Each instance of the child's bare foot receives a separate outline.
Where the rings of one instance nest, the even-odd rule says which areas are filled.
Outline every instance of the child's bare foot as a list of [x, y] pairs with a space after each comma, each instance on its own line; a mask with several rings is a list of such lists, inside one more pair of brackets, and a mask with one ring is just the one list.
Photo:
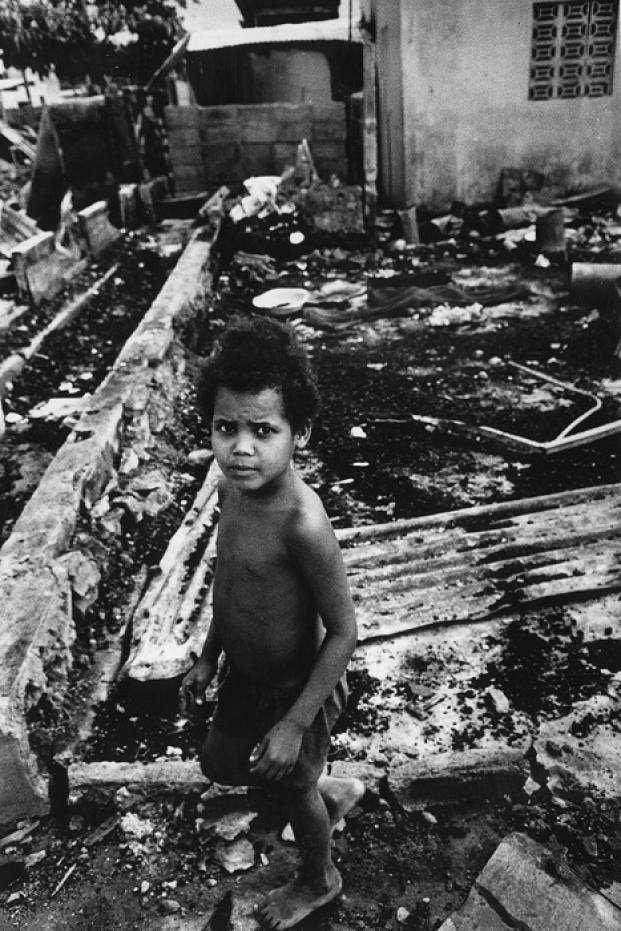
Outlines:
[[267, 895], [258, 908], [257, 916], [264, 926], [275, 931], [283, 931], [296, 925], [315, 910], [327, 904], [339, 895], [342, 889], [342, 877], [332, 864], [327, 871], [325, 880], [319, 883], [311, 882], [301, 876], [278, 888]]
[[321, 776], [318, 781], [318, 789], [326, 805], [330, 819], [331, 829], [354, 808], [365, 794], [366, 789], [364, 784], [359, 778], [339, 778], [327, 776]]

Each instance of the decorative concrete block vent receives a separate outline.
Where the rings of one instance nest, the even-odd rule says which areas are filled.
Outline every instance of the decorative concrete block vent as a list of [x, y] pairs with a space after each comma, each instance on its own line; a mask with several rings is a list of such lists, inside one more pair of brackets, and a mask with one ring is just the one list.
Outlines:
[[110, 223], [108, 206], [105, 201], [98, 201], [78, 212], [80, 229], [86, 241], [89, 252], [96, 257], [119, 236], [120, 232]]

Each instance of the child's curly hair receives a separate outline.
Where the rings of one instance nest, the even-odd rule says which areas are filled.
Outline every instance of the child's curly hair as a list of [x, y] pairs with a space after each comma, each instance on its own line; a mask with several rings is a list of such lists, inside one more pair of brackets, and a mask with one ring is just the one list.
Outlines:
[[285, 415], [294, 432], [301, 430], [315, 416], [319, 403], [319, 395], [315, 376], [308, 357], [291, 328], [272, 319], [264, 317], [238, 318], [233, 319], [222, 335], [204, 366], [198, 385], [198, 398], [204, 415], [211, 424], [217, 390], [222, 386], [236, 391], [257, 393], [266, 388], [278, 389], [282, 395]]

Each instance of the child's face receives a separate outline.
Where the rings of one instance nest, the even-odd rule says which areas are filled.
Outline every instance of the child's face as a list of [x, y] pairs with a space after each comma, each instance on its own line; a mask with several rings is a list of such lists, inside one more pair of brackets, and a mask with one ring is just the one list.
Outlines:
[[240, 392], [221, 386], [216, 393], [212, 426], [212, 446], [215, 457], [225, 477], [242, 491], [252, 493], [278, 487], [279, 482], [289, 471], [294, 450], [307, 444], [310, 429], [295, 435], [285, 415], [281, 391], [269, 387], [258, 392]]

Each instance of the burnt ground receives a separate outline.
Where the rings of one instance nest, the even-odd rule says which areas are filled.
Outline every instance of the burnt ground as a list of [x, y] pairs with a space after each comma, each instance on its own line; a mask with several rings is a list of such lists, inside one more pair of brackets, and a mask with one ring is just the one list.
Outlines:
[[[462, 287], [526, 285], [531, 295], [508, 303], [503, 313], [474, 312], [468, 321], [434, 327], [430, 305], [343, 326], [339, 308], [331, 307], [331, 326], [318, 328], [303, 314], [291, 319], [312, 354], [320, 381], [322, 408], [309, 453], [298, 463], [306, 478], [319, 491], [336, 526], [349, 527], [619, 480], [618, 437], [549, 457], [528, 456], [413, 420], [411, 415], [462, 420], [544, 440], [551, 439], [590, 404], [567, 389], [536, 378], [510, 364], [521, 363], [604, 398], [603, 409], [587, 426], [619, 417], [619, 395], [609, 388], [619, 379], [618, 319], [571, 302], [567, 264], [538, 268], [531, 243], [507, 254], [500, 241], [474, 238], [399, 251], [321, 242], [313, 251], [257, 265], [238, 256], [222, 269], [217, 295], [199, 351], [206, 352], [232, 312], [246, 312], [255, 293], [277, 285], [314, 286], [336, 279], [383, 281], [423, 287], [450, 281]], [[145, 799], [121, 792], [115, 796], [84, 792], [39, 825], [18, 853], [45, 852], [27, 874], [18, 864], [0, 899], [0, 927], [25, 929], [147, 928], [163, 914], [189, 915], [219, 906], [210, 927], [228, 927], [229, 893], [240, 891], [238, 876], [228, 877], [213, 859], [213, 842], [196, 828], [201, 802], [196, 793], [160, 793]], [[334, 843], [347, 890], [343, 899], [303, 924], [307, 929], [434, 928], [463, 900], [473, 880], [501, 838], [516, 827], [562, 851], [584, 879], [599, 887], [619, 878], [619, 804], [578, 788], [561, 800], [543, 789], [470, 806], [434, 808], [425, 814], [404, 811], [390, 796], [370, 795]], [[64, 331], [14, 386], [7, 408], [24, 417], [9, 428], [2, 451], [6, 533], [25, 499], [67, 429], [30, 423], [27, 412], [43, 397], [63, 395], [64, 385], [95, 384], [163, 282], [167, 261], [138, 238], [115, 256], [123, 271], [74, 328]], [[493, 684], [530, 720], [565, 712], [576, 701], [606, 693], [620, 658], [609, 646], [586, 646], [563, 609], [550, 607], [499, 633], [484, 670], [464, 688], [465, 705]], [[163, 437], [162, 467], [173, 478], [174, 502], [166, 512], [105, 542], [111, 557], [96, 612], [86, 618], [76, 646], [75, 688], [105, 642], [122, 634], [122, 606], [130, 600], [137, 570], [155, 566], [203, 475], [188, 466], [187, 453], [208, 442], [189, 387], [180, 401], [178, 426]], [[181, 720], [175, 705], [175, 682], [144, 692], [121, 688], [100, 708], [81, 756], [87, 760], [193, 759], [205, 720]], [[352, 703], [343, 725], [359, 740], [387, 726], [394, 695], [382, 691], [382, 682], [357, 666], [352, 679]], [[257, 822], [249, 834], [257, 855], [264, 854], [265, 869], [247, 880], [251, 893], [285, 877], [292, 860], [271, 825]], [[573, 259], [619, 261], [616, 237], [604, 235], [616, 217], [577, 217]], [[63, 747], [67, 722], [39, 707], [33, 714], [33, 740], [44, 759]], [[443, 672], [433, 652], [414, 658], [417, 687], [432, 695]], [[511, 728], [493, 709], [483, 709], [483, 723], [466, 722], [455, 736], [454, 749], [477, 744], [476, 727]], [[150, 825], [149, 836], [140, 840], [119, 823], [128, 810]], [[538, 689], [524, 691], [523, 680], [539, 662]], [[75, 864], [62, 890], [55, 887]], [[404, 682], [402, 701], [413, 698]]]

